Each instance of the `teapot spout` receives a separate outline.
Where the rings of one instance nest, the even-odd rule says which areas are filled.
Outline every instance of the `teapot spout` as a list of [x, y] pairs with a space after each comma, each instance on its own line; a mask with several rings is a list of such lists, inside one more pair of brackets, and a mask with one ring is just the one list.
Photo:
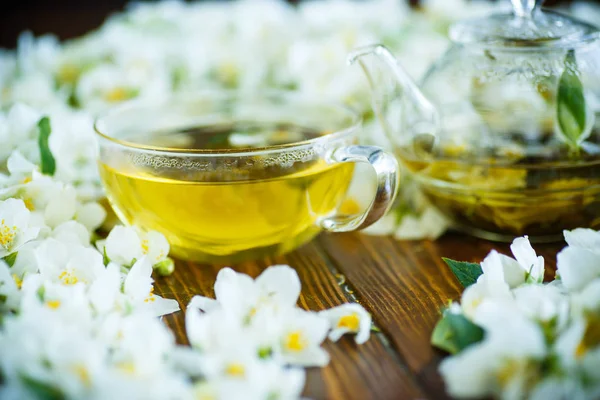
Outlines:
[[429, 101], [387, 48], [379, 43], [355, 49], [348, 55], [348, 63], [353, 64], [358, 61], [365, 74], [372, 92], [372, 107], [375, 115], [388, 139], [393, 146], [407, 144], [412, 138], [427, 143], [432, 147], [436, 141], [439, 128], [439, 118], [437, 110], [433, 104]]

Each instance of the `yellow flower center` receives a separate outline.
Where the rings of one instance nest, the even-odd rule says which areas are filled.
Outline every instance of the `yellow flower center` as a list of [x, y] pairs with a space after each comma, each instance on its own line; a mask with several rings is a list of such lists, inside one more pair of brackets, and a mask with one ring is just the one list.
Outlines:
[[117, 364], [116, 365], [117, 369], [123, 373], [129, 375], [134, 375], [135, 373], [135, 365], [131, 362], [122, 362]]
[[59, 308], [61, 304], [60, 300], [50, 300], [46, 302], [46, 304], [49, 308], [54, 309], [55, 309]]
[[13, 244], [13, 242], [17, 234], [17, 229], [16, 225], [11, 226], [7, 226], [3, 218], [0, 222], [0, 244], [5, 250], [9, 250]]
[[576, 348], [575, 353], [576, 358], [580, 358], [584, 356], [590, 349], [593, 349], [600, 345], [600, 318], [594, 315], [590, 315], [586, 317], [587, 321], [587, 325], [585, 330], [581, 341]]
[[35, 207], [32, 200], [29, 198], [24, 198], [26, 199], [22, 199], [24, 203], [24, 204], [29, 211], [34, 211], [35, 209]]
[[245, 368], [243, 364], [239, 363], [229, 363], [225, 369], [225, 373], [230, 376], [235, 377], [240, 377], [240, 378], [245, 376]]
[[299, 352], [306, 348], [307, 344], [308, 344], [301, 331], [295, 331], [288, 334], [285, 341], [285, 346], [289, 351]]
[[18, 289], [20, 289], [22, 288], [22, 284], [23, 282], [21, 278], [19, 278], [19, 276], [15, 274], [12, 274], [12, 277]]
[[70, 84], [74, 84], [77, 80], [80, 74], [80, 70], [75, 65], [69, 64], [63, 64], [59, 69], [57, 78], [61, 82]]
[[59, 279], [66, 285], [73, 285], [79, 282], [79, 280], [77, 276], [73, 273], [74, 272], [69, 270], [65, 270], [59, 275]]
[[153, 302], [157, 299], [155, 299], [154, 291], [154, 287], [153, 286], [150, 290], [148, 297], [145, 300], [144, 298], [144, 302], [148, 303], [149, 302]]
[[89, 372], [86, 367], [80, 364], [76, 365], [72, 368], [72, 369], [75, 374], [81, 380], [84, 385], [89, 387], [91, 383], [91, 380]]
[[21, 182], [22, 184], [26, 184], [32, 181], [32, 177], [28, 176], [29, 177], [25, 177]]
[[338, 320], [337, 327], [340, 328], [346, 328], [354, 332], [358, 331], [359, 329], [360, 321], [359, 316], [355, 313], [351, 313], [353, 314], [343, 316]]
[[107, 102], [114, 103], [120, 102], [128, 99], [132, 96], [131, 95], [128, 90], [122, 87], [115, 87], [104, 94], [104, 98]]
[[144, 255], [146, 255], [149, 251], [149, 244], [147, 239], [144, 239], [141, 243], [142, 250]]

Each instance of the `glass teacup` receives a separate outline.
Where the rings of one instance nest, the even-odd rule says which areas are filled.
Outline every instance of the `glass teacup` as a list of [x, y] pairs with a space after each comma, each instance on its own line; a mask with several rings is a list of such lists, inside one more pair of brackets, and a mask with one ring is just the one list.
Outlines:
[[[355, 113], [340, 105], [307, 99], [290, 93], [276, 92], [246, 95], [232, 92], [182, 94], [155, 101], [134, 101], [112, 110], [96, 121], [95, 128], [100, 138], [99, 168], [108, 198], [116, 213], [124, 223], [162, 232], [171, 244], [172, 254], [179, 258], [210, 263], [228, 263], [271, 256], [288, 252], [311, 239], [322, 230], [339, 232], [365, 228], [378, 220], [392, 204], [398, 185], [398, 167], [395, 158], [377, 147], [356, 145], [362, 121]], [[365, 211], [357, 215], [344, 215], [338, 212], [352, 178], [355, 163], [369, 163], [375, 172], [376, 190], [373, 200]]]

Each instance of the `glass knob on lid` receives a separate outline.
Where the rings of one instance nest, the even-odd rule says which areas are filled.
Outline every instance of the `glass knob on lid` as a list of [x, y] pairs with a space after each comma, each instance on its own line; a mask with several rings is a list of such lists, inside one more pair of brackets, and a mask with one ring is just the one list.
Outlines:
[[585, 41], [598, 39], [598, 28], [565, 15], [556, 12], [540, 9], [542, 1], [530, 0], [511, 0], [512, 12], [508, 13], [494, 14], [485, 18], [471, 19], [454, 24], [450, 30], [450, 35], [454, 42], [466, 44], [480, 44], [488, 46], [527, 47], [571, 47]]
[[511, 0], [513, 7], [515, 16], [520, 17], [531, 18], [534, 10], [536, 7], [538, 2], [535, 0]]

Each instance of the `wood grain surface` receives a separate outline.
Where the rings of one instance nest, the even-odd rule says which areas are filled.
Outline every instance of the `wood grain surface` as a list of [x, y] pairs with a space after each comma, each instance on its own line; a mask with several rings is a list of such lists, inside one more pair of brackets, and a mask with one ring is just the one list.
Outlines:
[[[271, 259], [232, 265], [235, 270], [255, 277], [269, 265], [288, 264], [296, 269], [302, 282], [302, 293], [298, 304], [303, 308], [317, 311], [347, 302], [359, 302], [373, 315], [374, 325], [382, 332], [374, 334], [366, 344], [357, 347], [351, 337], [344, 337], [336, 343], [326, 342], [325, 349], [331, 354], [331, 362], [325, 369], [309, 368], [305, 396], [314, 399], [447, 399], [442, 380], [437, 372], [438, 365], [444, 354], [430, 347], [429, 340], [432, 329], [440, 315], [440, 310], [448, 301], [460, 298], [461, 287], [440, 257], [445, 257], [479, 263], [492, 248], [510, 255], [510, 246], [466, 237], [458, 234], [449, 234], [436, 241], [399, 241], [386, 237], [373, 237], [355, 233], [343, 234], [323, 234], [310, 243], [289, 254]], [[213, 287], [219, 267], [177, 261], [177, 268], [172, 276], [156, 279], [156, 292], [162, 296], [177, 299], [183, 311], [193, 295], [214, 296]], [[550, 272], [548, 278], [552, 277], [556, 253], [563, 247], [564, 242], [548, 245], [535, 245], [536, 250], [544, 256]], [[186, 343], [184, 320], [184, 311], [165, 317], [180, 343]]]

